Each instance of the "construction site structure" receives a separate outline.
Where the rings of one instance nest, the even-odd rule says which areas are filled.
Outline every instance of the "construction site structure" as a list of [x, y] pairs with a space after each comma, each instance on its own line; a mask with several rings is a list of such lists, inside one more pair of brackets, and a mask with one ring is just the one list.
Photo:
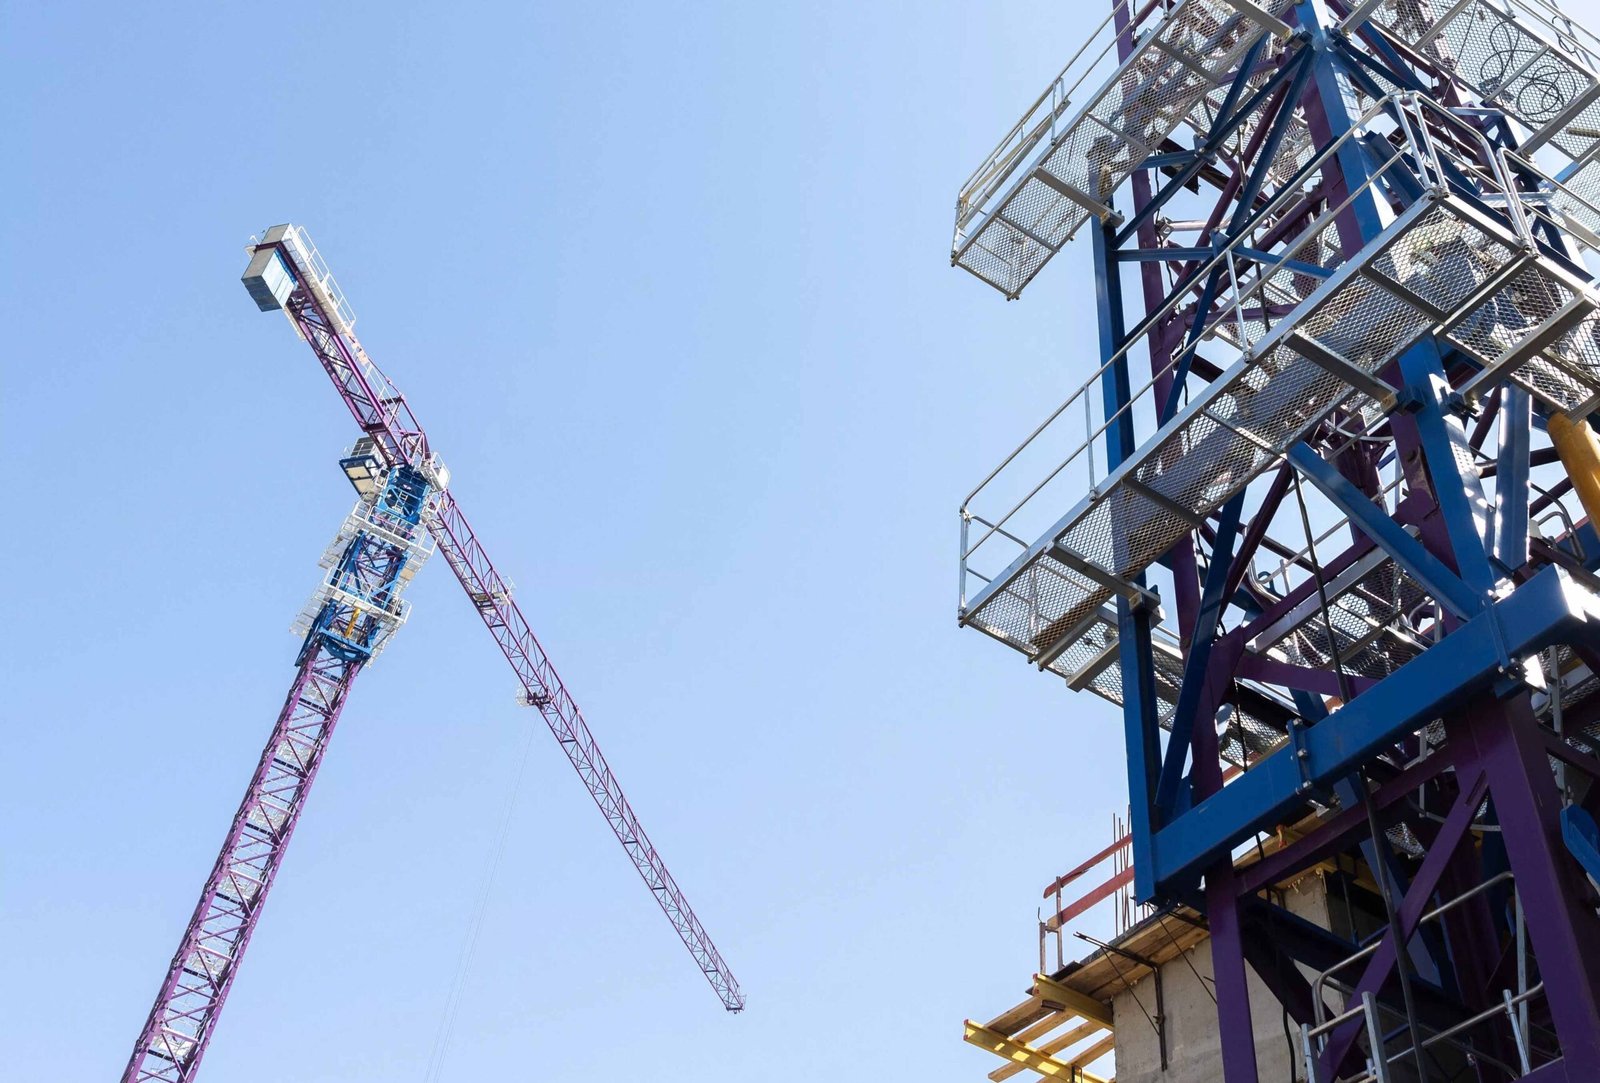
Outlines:
[[354, 417], [362, 434], [339, 464], [359, 498], [321, 560], [326, 573], [291, 629], [301, 642], [288, 695], [122, 1076], [123, 1083], [181, 1083], [194, 1079], [355, 677], [376, 658], [408, 615], [404, 589], [435, 549], [441, 552], [518, 678], [517, 702], [538, 710], [681, 940], [727, 1011], [742, 1011], [745, 996], [635, 815], [574, 701], [512, 597], [512, 583], [495, 569], [448, 488], [451, 478], [406, 401], [367, 355], [354, 333], [355, 314], [305, 230], [285, 223], [252, 238], [243, 283], [262, 311], [281, 310], [317, 358]]
[[[962, 502], [959, 621], [1021, 654], [1031, 666], [1120, 707], [1130, 803], [1126, 836], [1047, 888], [1039, 966], [1021, 1003], [984, 1023], [967, 1021], [966, 1039], [1007, 1061], [989, 1076], [1156, 1081], [1600, 1080], [1600, 532], [1600, 288], [1600, 41], [1545, 0], [1108, 0], [1104, 19], [958, 194], [952, 263], [1015, 300], [1074, 237], [1092, 257], [1100, 343], [1086, 378]], [[1061, 954], [1061, 931], [1123, 887], [1132, 889], [1127, 926], [1077, 960]], [[1069, 904], [1061, 891], [1107, 859], [1124, 865]]]

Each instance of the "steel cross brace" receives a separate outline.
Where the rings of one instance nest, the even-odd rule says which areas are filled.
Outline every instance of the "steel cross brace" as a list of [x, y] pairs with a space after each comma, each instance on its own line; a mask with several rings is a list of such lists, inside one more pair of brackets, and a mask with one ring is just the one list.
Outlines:
[[1203, 871], [1256, 831], [1278, 821], [1302, 803], [1309, 788], [1328, 787], [1401, 736], [1489, 687], [1501, 673], [1505, 653], [1518, 658], [1555, 643], [1582, 640], [1600, 643], [1600, 600], [1560, 568], [1548, 567], [1459, 626], [1457, 630], [1333, 714], [1304, 730], [1304, 765], [1293, 749], [1280, 749], [1155, 833], [1149, 844], [1152, 894], [1176, 895], [1192, 886]]
[[1484, 595], [1472, 589], [1454, 572], [1409, 534], [1382, 509], [1307, 445], [1301, 443], [1290, 449], [1287, 457], [1353, 524], [1370, 537], [1415, 579], [1459, 617], [1467, 617], [1480, 611], [1484, 604]]
[[[1313, 71], [1310, 50], [1302, 50], [1291, 64], [1284, 67], [1278, 77], [1292, 73], [1279, 104], [1278, 112], [1256, 154], [1256, 160], [1241, 188], [1235, 195], [1236, 205], [1224, 232], [1224, 239], [1231, 239], [1251, 220], [1255, 202], [1263, 188], [1294, 113], [1294, 109]], [[1206, 319], [1223, 271], [1223, 267], [1215, 267], [1207, 278], [1196, 303], [1194, 320], [1177, 363], [1166, 400], [1157, 421], [1163, 424], [1177, 412], [1196, 347], [1204, 330]]]
[[1279, 91], [1285, 80], [1291, 78], [1303, 61], [1303, 54], [1298, 54], [1285, 64], [1240, 106], [1238, 101], [1244, 87], [1255, 70], [1255, 61], [1268, 39], [1264, 36], [1253, 45], [1242, 63], [1218, 112], [1219, 122], [1211, 128], [1209, 138], [1193, 154], [1193, 160], [1155, 193], [1116, 233], [1115, 242], [1120, 247], [1134, 236], [1140, 226], [1150, 220], [1162, 206], [1198, 176], [1230, 136], [1270, 97]]
[[[1487, 789], [1487, 777], [1480, 771], [1468, 780], [1463, 780], [1463, 788], [1398, 907], [1397, 919], [1401, 935], [1408, 939], [1412, 936], [1456, 848], [1466, 836]], [[1385, 934], [1350, 994], [1351, 1003], [1359, 1003], [1362, 993], [1379, 991], [1394, 968], [1404, 945], [1396, 942], [1392, 935]], [[1354, 1027], [1346, 1025], [1333, 1032], [1323, 1054], [1323, 1066], [1334, 1075], [1361, 1032], [1359, 1024]]]
[[[1357, 807], [1342, 810], [1311, 833], [1268, 855], [1262, 860], [1240, 869], [1238, 884], [1241, 894], [1251, 895], [1298, 874], [1304, 869], [1350, 848], [1352, 836], [1368, 828], [1364, 809]], [[1394, 778], [1380, 785], [1372, 795], [1372, 802], [1380, 814], [1453, 766], [1448, 756], [1432, 755], [1405, 769]]]
[[1497, 579], [1485, 547], [1494, 517], [1472, 465], [1475, 456], [1459, 418], [1446, 413], [1443, 403], [1450, 391], [1436, 343], [1427, 338], [1403, 354], [1398, 363], [1417, 408], [1414, 417], [1435, 499], [1443, 518], [1459, 575], [1470, 592], [1481, 596], [1493, 590]]
[[1206, 725], [1215, 724], [1212, 718], [1196, 719], [1206, 682], [1205, 677], [1226, 599], [1224, 591], [1232, 569], [1234, 539], [1238, 529], [1245, 494], [1242, 490], [1223, 504], [1202, 592], [1195, 628], [1190, 642], [1168, 742], [1157, 783], [1155, 799], [1159, 817], [1165, 818], [1176, 801], [1193, 728], [1197, 721]]
[[[1401, 87], [1416, 91], [1423, 91], [1427, 89], [1411, 70], [1404, 60], [1380, 34], [1374, 34], [1370, 37], [1362, 37], [1365, 42], [1383, 57], [1387, 64], [1382, 64], [1353, 47], [1347, 37], [1339, 32], [1333, 39], [1342, 56], [1350, 63], [1348, 68], [1353, 74], [1362, 68]], [[1385, 96], [1384, 89], [1362, 73], [1364, 83], [1369, 84], [1368, 93], [1379, 99]]]

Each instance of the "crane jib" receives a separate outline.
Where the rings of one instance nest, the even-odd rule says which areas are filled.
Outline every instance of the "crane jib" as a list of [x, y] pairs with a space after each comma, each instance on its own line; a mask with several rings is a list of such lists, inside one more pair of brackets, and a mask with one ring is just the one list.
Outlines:
[[[445, 558], [470, 598], [495, 598], [489, 607], [474, 605], [522, 683], [526, 695], [539, 709], [647, 885], [667, 895], [657, 901], [730, 1012], [742, 1010], [745, 997], [637, 821], [579, 711], [451, 493], [447, 475], [441, 479], [438, 510], [427, 524]], [[424, 431], [401, 394], [367, 355], [353, 332], [354, 317], [338, 286], [301, 229], [277, 225], [252, 252], [252, 269], [264, 249], [274, 252], [297, 284], [282, 304], [296, 330], [311, 347], [356, 420], [390, 465], [409, 464], [425, 472], [439, 469]]]

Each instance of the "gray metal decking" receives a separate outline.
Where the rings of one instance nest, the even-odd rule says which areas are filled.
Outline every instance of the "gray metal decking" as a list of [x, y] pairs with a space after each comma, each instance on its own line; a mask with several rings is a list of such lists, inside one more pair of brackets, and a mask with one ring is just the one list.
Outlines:
[[[1393, 405], [1380, 372], [1426, 332], [1439, 332], [1483, 363], [1485, 381], [1514, 379], [1558, 407], [1600, 394], [1600, 350], [1594, 339], [1595, 294], [1577, 277], [1497, 220], [1459, 198], [1434, 190], [1401, 213], [1383, 233], [1346, 261], [1104, 480], [970, 599], [959, 618], [1037, 661], [1062, 658], [1098, 625], [1096, 614], [1117, 593], [1136, 595], [1140, 574], [1339, 407], [1371, 417]], [[1291, 274], [1281, 266], [1261, 272], [1272, 277]]]
[[1563, 18], [1545, 5], [1517, 0], [1370, 0], [1356, 6], [1341, 28], [1353, 32], [1369, 21], [1413, 50], [1450, 63], [1454, 75], [1481, 96], [1525, 122], [1535, 133], [1521, 147], [1527, 154], [1548, 142], [1578, 162], [1600, 153], [1600, 78], [1595, 75], [1600, 44], [1567, 19], [1558, 27], [1550, 20]]
[[[1290, 5], [1290, 0], [1184, 0], [1139, 39], [1128, 57], [1070, 120], [1058, 125], [1078, 84], [1068, 85], [1070, 64], [967, 184], [959, 199], [952, 261], [1013, 299], [1090, 216], [1108, 217], [1110, 195], [1186, 118], [1222, 85], [1243, 52], [1269, 29], [1283, 30], [1278, 18]], [[1077, 80], [1089, 78], [1116, 44], [1114, 31], [1105, 50], [1094, 56]]]

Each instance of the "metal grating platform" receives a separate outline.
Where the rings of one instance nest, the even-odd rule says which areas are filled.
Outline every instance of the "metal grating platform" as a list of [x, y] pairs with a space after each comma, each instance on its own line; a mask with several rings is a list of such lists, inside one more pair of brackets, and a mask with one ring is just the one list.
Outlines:
[[[1064, 642], [1062, 651], [1043, 667], [1063, 678], [1072, 691], [1088, 691], [1119, 707], [1123, 701], [1115, 610], [1107, 605], [1095, 613], [1081, 633]], [[1282, 728], [1242, 707], [1233, 710], [1219, 748], [1224, 761], [1241, 767], [1275, 747], [1285, 736]], [[1153, 629], [1152, 646], [1159, 726], [1170, 730], [1184, 668], [1184, 658], [1178, 641], [1163, 627]], [[1247, 681], [1263, 703], [1277, 702], [1274, 692]], [[1284, 703], [1280, 708], [1287, 715], [1293, 708]]]
[[1522, 147], [1528, 152], [1549, 142], [1577, 161], [1600, 151], [1600, 55], [1600, 42], [1548, 4], [1518, 0], [1371, 0], [1356, 6], [1342, 27], [1349, 32], [1369, 21], [1410, 48], [1448, 64], [1458, 78], [1483, 99], [1517, 116], [1536, 132]]
[[1115, 56], [1115, 27], [1108, 22], [1058, 77], [963, 188], [959, 198], [952, 261], [1013, 299], [1090, 216], [1108, 217], [1110, 194], [1192, 113], [1220, 88], [1242, 52], [1268, 29], [1280, 27], [1276, 17], [1289, 7], [1289, 0], [1182, 0], [1159, 24], [1144, 32], [1128, 57], [1070, 119], [1062, 122], [1074, 94]]
[[[1594, 308], [1590, 293], [1567, 271], [1541, 255], [1505, 223], [1437, 189], [1401, 213], [1386, 230], [1327, 277], [1274, 324], [1261, 314], [1259, 329], [1235, 325], [1248, 347], [1240, 359], [1197, 395], [1136, 452], [971, 598], [959, 617], [1035, 660], [1063, 654], [1072, 637], [1090, 633], [1100, 608], [1117, 593], [1138, 594], [1137, 576], [1339, 407], [1368, 416], [1382, 407], [1387, 389], [1376, 374], [1425, 333], [1438, 330], [1484, 363], [1484, 380], [1518, 379], [1548, 399], [1571, 389], [1550, 386], [1545, 369], [1600, 374], [1600, 355], [1583, 315]], [[1241, 321], [1249, 303], [1311, 276], [1294, 271], [1286, 256], [1240, 293]]]
[[[1327, 670], [1340, 669], [1349, 674], [1374, 679], [1384, 678], [1424, 651], [1429, 644], [1425, 633], [1440, 631], [1437, 608], [1428, 593], [1379, 549], [1375, 548], [1327, 583], [1328, 608], [1322, 609], [1320, 597], [1313, 596], [1255, 635], [1247, 646], [1249, 653], [1304, 667]], [[1337, 530], [1348, 531], [1348, 520], [1342, 520]]]
[[[1576, 165], [1556, 179], [1543, 178], [1549, 185], [1551, 193], [1551, 209], [1561, 216], [1561, 227], [1580, 235], [1585, 244], [1593, 248], [1600, 248], [1600, 161], [1591, 160]], [[1527, 169], [1533, 171], [1530, 163], [1520, 163]]]

